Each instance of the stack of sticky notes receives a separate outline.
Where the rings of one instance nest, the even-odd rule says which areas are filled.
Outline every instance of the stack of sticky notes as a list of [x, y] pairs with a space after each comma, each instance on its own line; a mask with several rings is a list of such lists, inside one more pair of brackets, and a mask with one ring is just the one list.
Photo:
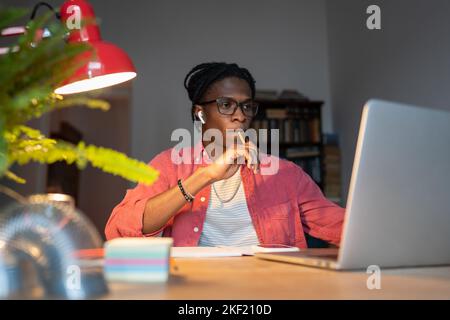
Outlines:
[[104, 268], [105, 276], [108, 281], [150, 282], [156, 282], [167, 281], [169, 273], [170, 250], [173, 243], [173, 238], [116, 238], [105, 243], [104, 262]]

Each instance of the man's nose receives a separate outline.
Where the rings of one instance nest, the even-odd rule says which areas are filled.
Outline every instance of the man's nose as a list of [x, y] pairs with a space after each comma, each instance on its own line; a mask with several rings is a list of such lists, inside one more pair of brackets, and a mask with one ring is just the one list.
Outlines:
[[246, 117], [244, 113], [243, 113], [241, 108], [239, 107], [237, 107], [235, 112], [233, 113], [232, 118], [233, 122], [235, 120], [242, 122], [244, 122], [246, 121]]

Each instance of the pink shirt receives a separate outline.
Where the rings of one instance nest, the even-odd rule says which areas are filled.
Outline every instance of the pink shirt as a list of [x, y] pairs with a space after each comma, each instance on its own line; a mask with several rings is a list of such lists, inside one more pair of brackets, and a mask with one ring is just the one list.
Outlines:
[[[282, 244], [306, 248], [307, 244], [304, 233], [339, 246], [345, 209], [326, 199], [317, 185], [300, 167], [289, 161], [276, 158], [279, 162], [278, 172], [274, 175], [255, 174], [245, 166], [241, 166], [241, 175], [248, 208], [256, 233], [261, 244]], [[162, 229], [150, 234], [142, 234], [143, 215], [147, 200], [177, 185], [178, 179], [186, 179], [198, 168], [208, 165], [202, 144], [198, 143], [194, 148], [184, 148], [179, 151], [179, 155], [184, 157], [188, 156], [192, 159], [201, 159], [190, 164], [175, 164], [171, 159], [173, 148], [164, 151], [158, 155], [149, 164], [160, 172], [158, 180], [150, 186], [139, 184], [133, 189], [128, 190], [123, 200], [114, 208], [106, 226], [105, 232], [108, 240], [119, 237], [134, 237], [153, 236], [163, 232], [163, 236], [174, 238], [174, 246], [197, 246], [199, 241], [203, 226], [209, 201], [211, 186], [206, 187], [196, 194], [193, 203], [187, 202], [179, 211]], [[264, 155], [261, 159], [261, 163], [268, 163], [274, 156]]]

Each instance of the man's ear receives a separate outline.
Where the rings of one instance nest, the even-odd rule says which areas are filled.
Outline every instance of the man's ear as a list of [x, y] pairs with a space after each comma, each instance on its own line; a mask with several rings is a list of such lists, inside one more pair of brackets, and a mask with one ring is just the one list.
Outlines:
[[198, 113], [199, 111], [203, 111], [204, 114], [204, 112], [203, 107], [198, 105], [195, 105], [194, 108], [194, 118], [198, 120]]

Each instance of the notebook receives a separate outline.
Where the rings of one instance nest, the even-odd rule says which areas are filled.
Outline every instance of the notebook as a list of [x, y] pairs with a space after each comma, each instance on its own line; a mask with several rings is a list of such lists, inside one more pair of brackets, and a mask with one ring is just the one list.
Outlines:
[[229, 257], [248, 256], [252, 256], [258, 252], [293, 252], [301, 250], [296, 247], [292, 247], [281, 245], [256, 245], [252, 246], [234, 247], [230, 246], [210, 247], [171, 247], [171, 257], [176, 258], [196, 258], [219, 257]]

